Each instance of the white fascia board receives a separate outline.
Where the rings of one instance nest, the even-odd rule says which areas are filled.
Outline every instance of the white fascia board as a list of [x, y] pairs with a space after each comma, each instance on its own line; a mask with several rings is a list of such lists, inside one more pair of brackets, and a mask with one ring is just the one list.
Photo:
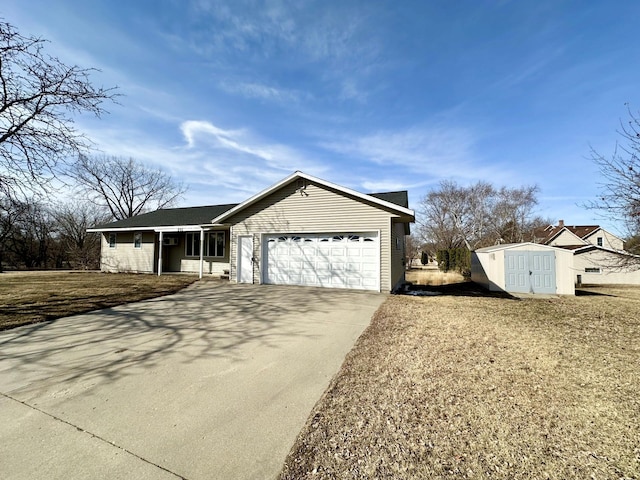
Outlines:
[[111, 228], [93, 228], [87, 229], [87, 232], [100, 232], [104, 231], [113, 232], [131, 232], [150, 231], [168, 233], [177, 233], [189, 231], [197, 231], [203, 229], [211, 229], [216, 227], [221, 228], [229, 228], [225, 225], [215, 224], [205, 224], [203, 225], [186, 225], [166, 226], [144, 227], [133, 227]]
[[156, 227], [123, 227], [119, 228], [90, 228], [86, 231], [92, 233], [101, 232], [115, 232], [138, 231], [154, 231]]
[[385, 201], [327, 181], [300, 171], [296, 171], [282, 180], [246, 200], [230, 210], [213, 219], [211, 223], [218, 223], [274, 192], [291, 181], [296, 178], [302, 178], [307, 180], [361, 199], [373, 203], [383, 206], [412, 217], [415, 217], [415, 212], [408, 208], [402, 207], [393, 203]]

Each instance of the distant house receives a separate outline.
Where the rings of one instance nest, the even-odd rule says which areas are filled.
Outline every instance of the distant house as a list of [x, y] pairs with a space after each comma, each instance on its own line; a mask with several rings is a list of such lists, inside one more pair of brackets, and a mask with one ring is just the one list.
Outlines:
[[565, 225], [563, 220], [560, 220], [557, 226], [551, 225], [534, 231], [535, 243], [563, 247], [581, 247], [587, 245], [593, 245], [611, 250], [621, 251], [625, 248], [623, 240], [611, 233], [605, 230], [598, 225], [576, 226], [571, 226]]
[[161, 274], [165, 272], [191, 272], [225, 277], [236, 283], [261, 283], [361, 289], [379, 291], [391, 291], [404, 281], [405, 235], [409, 234], [409, 223], [415, 220], [414, 212], [408, 206], [407, 191], [364, 194], [301, 172], [296, 172], [241, 203], [187, 208], [164, 209], [96, 227], [90, 230], [102, 233], [101, 270], [112, 272], [141, 272]]
[[597, 225], [574, 226], [565, 225], [562, 219], [557, 225], [551, 225], [537, 230], [534, 234], [536, 243], [563, 248], [573, 252], [573, 264], [574, 280], [579, 284], [640, 284], [640, 258], [625, 251], [623, 240]]

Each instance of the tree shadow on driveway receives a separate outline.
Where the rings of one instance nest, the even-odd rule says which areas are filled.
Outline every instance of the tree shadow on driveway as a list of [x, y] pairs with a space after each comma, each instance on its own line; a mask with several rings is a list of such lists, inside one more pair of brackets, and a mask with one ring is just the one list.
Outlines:
[[340, 322], [346, 309], [357, 310], [359, 304], [368, 300], [370, 293], [299, 287], [222, 284], [210, 282], [200, 282], [177, 294], [61, 319], [49, 323], [31, 325], [0, 333], [0, 390], [6, 393], [36, 383], [73, 382], [79, 380], [90, 383], [112, 381], [127, 375], [149, 371], [167, 361], [187, 364], [201, 359], [225, 357], [229, 361], [241, 360], [246, 353], [242, 346], [249, 345], [262, 348], [282, 348], [286, 342], [294, 342], [302, 338], [313, 338], [316, 334], [307, 322]]

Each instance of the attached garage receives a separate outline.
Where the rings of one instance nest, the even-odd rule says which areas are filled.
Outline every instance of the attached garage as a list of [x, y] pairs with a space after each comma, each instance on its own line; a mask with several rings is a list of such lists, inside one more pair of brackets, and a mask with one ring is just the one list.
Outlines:
[[335, 288], [351, 288], [378, 291], [379, 287], [379, 255], [380, 247], [378, 232], [353, 233], [337, 232], [320, 234], [275, 234], [265, 235], [262, 242], [263, 248], [262, 258], [266, 267], [263, 271], [263, 283], [274, 284], [317, 286]]
[[472, 253], [471, 260], [471, 280], [492, 291], [503, 291], [515, 293], [552, 294], [564, 294], [571, 295], [575, 294], [575, 289], [571, 267], [573, 259], [571, 253], [563, 249], [550, 246], [531, 243], [499, 245], [480, 249]]

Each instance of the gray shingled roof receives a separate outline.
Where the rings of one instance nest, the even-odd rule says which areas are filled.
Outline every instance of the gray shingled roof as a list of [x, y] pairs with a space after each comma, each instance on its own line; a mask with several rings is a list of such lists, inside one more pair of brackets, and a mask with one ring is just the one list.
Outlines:
[[385, 201], [398, 205], [405, 208], [408, 208], [408, 193], [406, 190], [404, 191], [384, 192], [380, 193], [371, 193], [367, 195], [369, 195], [379, 199]]
[[198, 225], [210, 223], [212, 219], [235, 207], [238, 204], [227, 204], [223, 205], [218, 205], [191, 207], [182, 208], [162, 209], [140, 215], [130, 218], [105, 224], [95, 227], [96, 229], [129, 228], [152, 227], [180, 225]]
[[[180, 225], [200, 225], [210, 223], [215, 218], [239, 204], [226, 204], [224, 205], [217, 205], [181, 208], [163, 209], [143, 214], [130, 218], [97, 226], [96, 229], [103, 230], [125, 228], [135, 228], [156, 227]], [[408, 196], [407, 191], [372, 193], [367, 195], [407, 208], [408, 208]]]

